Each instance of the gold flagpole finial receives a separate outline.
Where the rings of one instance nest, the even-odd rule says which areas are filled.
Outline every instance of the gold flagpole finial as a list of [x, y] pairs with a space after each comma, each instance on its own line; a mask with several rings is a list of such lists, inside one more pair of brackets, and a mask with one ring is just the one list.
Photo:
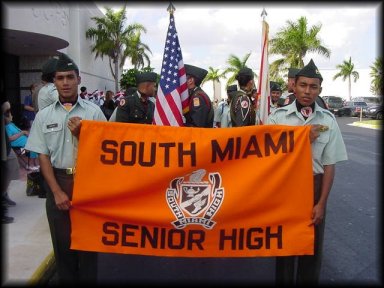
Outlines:
[[172, 13], [176, 10], [171, 1], [167, 9], [167, 10], [170, 14], [174, 14]]

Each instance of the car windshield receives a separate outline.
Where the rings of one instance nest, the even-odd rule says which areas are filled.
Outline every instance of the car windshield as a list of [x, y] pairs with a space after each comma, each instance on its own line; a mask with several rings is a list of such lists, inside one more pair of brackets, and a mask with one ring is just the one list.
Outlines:
[[357, 106], [367, 106], [367, 103], [365, 102], [354, 102], [354, 105]]

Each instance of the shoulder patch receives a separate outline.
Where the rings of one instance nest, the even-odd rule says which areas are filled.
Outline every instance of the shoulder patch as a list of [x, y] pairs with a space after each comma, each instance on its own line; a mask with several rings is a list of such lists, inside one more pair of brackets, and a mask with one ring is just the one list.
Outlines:
[[193, 100], [193, 106], [195, 107], [199, 107], [200, 105], [200, 101], [199, 97], [195, 97]]
[[249, 104], [250, 103], [246, 100], [242, 100], [241, 103], [241, 107], [245, 109], [246, 108], [248, 108]]
[[124, 98], [122, 98], [121, 100], [120, 98], [119, 106], [124, 106], [125, 104], [126, 103]]

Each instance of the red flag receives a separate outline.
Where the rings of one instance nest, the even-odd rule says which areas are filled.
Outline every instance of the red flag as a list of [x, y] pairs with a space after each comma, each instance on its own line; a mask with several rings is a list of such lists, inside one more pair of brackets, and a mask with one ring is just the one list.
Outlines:
[[269, 85], [269, 74], [268, 51], [268, 38], [269, 26], [266, 21], [263, 20], [262, 25], [262, 34], [261, 59], [258, 90], [259, 107], [258, 112], [258, 116], [257, 123], [261, 125], [265, 123], [268, 117], [270, 108], [269, 103], [270, 88]]
[[184, 126], [183, 122], [182, 111], [188, 107], [188, 92], [186, 82], [186, 77], [182, 54], [175, 25], [173, 14], [170, 14], [170, 20], [165, 45], [159, 86], [158, 90], [154, 115], [154, 124], [158, 125], [175, 126]]

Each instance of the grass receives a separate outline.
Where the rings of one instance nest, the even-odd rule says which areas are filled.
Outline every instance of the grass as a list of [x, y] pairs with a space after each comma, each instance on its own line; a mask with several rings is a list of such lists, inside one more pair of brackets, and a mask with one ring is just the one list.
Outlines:
[[358, 121], [354, 122], [354, 125], [359, 126], [368, 126], [375, 129], [382, 129], [383, 125], [383, 120], [361, 120], [363, 121]]

